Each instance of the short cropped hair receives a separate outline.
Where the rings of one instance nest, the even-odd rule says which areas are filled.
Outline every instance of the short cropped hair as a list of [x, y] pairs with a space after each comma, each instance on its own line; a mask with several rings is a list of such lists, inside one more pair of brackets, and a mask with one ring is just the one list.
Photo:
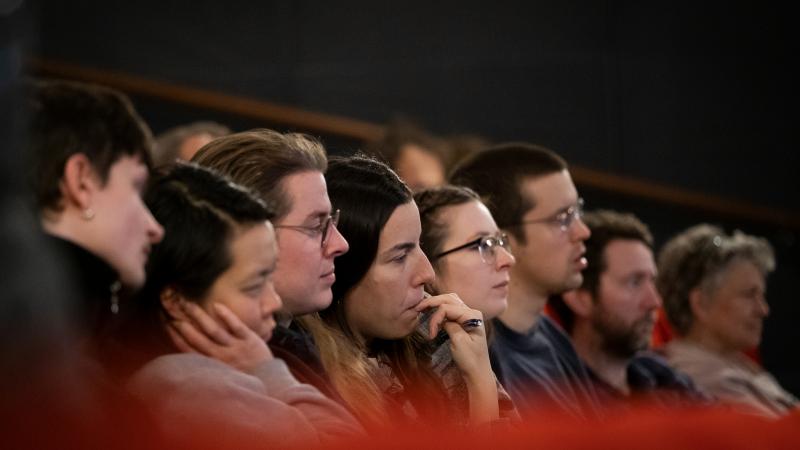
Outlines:
[[567, 169], [567, 163], [552, 150], [537, 145], [526, 143], [506, 143], [495, 146], [466, 158], [455, 167], [449, 178], [450, 184], [467, 186], [479, 194], [497, 222], [499, 228], [506, 230], [522, 242], [526, 240], [521, 229], [514, 226], [521, 222], [523, 215], [536, 206], [536, 199], [523, 196], [521, 190], [522, 185], [525, 181], [558, 172]]
[[111, 167], [121, 156], [138, 156], [142, 163], [151, 168], [152, 135], [148, 127], [137, 113], [126, 95], [113, 89], [101, 86], [58, 80], [39, 80], [29, 83], [30, 123], [30, 134], [29, 139], [31, 166], [29, 176], [35, 198], [35, 206], [39, 211], [50, 210], [59, 211], [63, 208], [60, 184], [67, 160], [74, 154], [82, 153], [87, 157], [103, 184], [107, 181]]
[[675, 236], [663, 246], [658, 258], [659, 275], [657, 285], [663, 300], [668, 319], [677, 332], [683, 335], [689, 331], [694, 321], [689, 300], [690, 292], [698, 287], [712, 294], [719, 286], [721, 279], [734, 260], [745, 260], [754, 264], [765, 276], [775, 268], [775, 259], [773, 249], [766, 239], [748, 235], [738, 230], [728, 236], [721, 228], [707, 224], [701, 224], [692, 227]]
[[258, 193], [274, 212], [276, 219], [284, 218], [292, 208], [290, 199], [284, 189], [282, 181], [288, 176], [298, 173], [312, 171], [325, 172], [327, 168], [327, 159], [324, 148], [320, 142], [309, 136], [297, 133], [281, 133], [266, 129], [257, 129], [229, 135], [215, 139], [201, 148], [191, 161], [212, 168], [227, 176], [236, 182]]
[[[591, 232], [591, 236], [584, 242], [586, 249], [587, 268], [582, 271], [583, 281], [580, 289], [586, 290], [596, 298], [598, 290], [600, 277], [608, 268], [604, 250], [614, 240], [632, 240], [641, 242], [652, 250], [653, 246], [653, 237], [648, 227], [633, 214], [606, 210], [598, 210], [586, 213], [582, 219]], [[558, 314], [566, 330], [571, 331], [574, 321], [574, 313], [563, 301], [560, 297], [552, 297], [549, 304]]]

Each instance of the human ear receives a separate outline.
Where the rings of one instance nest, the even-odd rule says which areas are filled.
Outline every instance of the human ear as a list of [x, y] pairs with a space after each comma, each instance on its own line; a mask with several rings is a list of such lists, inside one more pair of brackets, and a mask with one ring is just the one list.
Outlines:
[[86, 155], [82, 153], [75, 153], [68, 158], [65, 164], [60, 186], [62, 196], [64, 200], [65, 204], [71, 204], [81, 211], [85, 211], [91, 207], [93, 193], [100, 188], [100, 181], [94, 168]]
[[706, 296], [701, 289], [698, 287], [691, 290], [688, 296], [689, 304], [693, 317], [700, 322], [705, 322], [709, 314], [707, 309], [708, 303]]
[[159, 295], [161, 304], [169, 319], [174, 320], [187, 320], [188, 318], [186, 314], [183, 310], [183, 305], [186, 301], [185, 298], [172, 287], [165, 287]]
[[587, 290], [581, 289], [573, 289], [575, 290], [568, 291], [562, 294], [562, 298], [565, 303], [576, 316], [583, 317], [588, 317], [591, 313], [594, 305], [592, 295]]

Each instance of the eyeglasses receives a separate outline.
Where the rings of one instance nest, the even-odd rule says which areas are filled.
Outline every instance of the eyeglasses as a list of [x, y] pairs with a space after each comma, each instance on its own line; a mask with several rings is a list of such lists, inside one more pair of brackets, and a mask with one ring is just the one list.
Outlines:
[[470, 248], [478, 248], [482, 261], [487, 264], [492, 265], [496, 262], [496, 257], [497, 247], [501, 247], [510, 253], [510, 247], [506, 233], [500, 233], [495, 236], [487, 236], [481, 237], [462, 245], [440, 253], [434, 256], [434, 259], [438, 259], [451, 253]]
[[340, 215], [340, 210], [336, 209], [332, 214], [330, 214], [321, 221], [319, 225], [313, 226], [291, 225], [274, 225], [274, 228], [284, 228], [302, 232], [307, 235], [313, 238], [321, 234], [321, 247], [325, 247], [332, 227], [337, 227]]
[[518, 226], [520, 225], [542, 223], [548, 223], [559, 227], [562, 232], [566, 232], [575, 220], [583, 217], [584, 211], [584, 201], [582, 198], [578, 198], [576, 204], [549, 217], [545, 218], [519, 222], [520, 223], [514, 224]]

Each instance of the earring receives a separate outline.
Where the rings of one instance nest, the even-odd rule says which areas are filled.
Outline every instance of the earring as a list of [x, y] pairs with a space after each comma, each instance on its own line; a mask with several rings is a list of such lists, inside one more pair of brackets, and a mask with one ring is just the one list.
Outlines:
[[121, 287], [121, 283], [117, 279], [110, 287], [110, 309], [112, 314], [119, 314], [119, 298], [118, 294]]
[[82, 215], [83, 219], [87, 221], [91, 221], [95, 216], [95, 212], [91, 208], [87, 208], [82, 211]]

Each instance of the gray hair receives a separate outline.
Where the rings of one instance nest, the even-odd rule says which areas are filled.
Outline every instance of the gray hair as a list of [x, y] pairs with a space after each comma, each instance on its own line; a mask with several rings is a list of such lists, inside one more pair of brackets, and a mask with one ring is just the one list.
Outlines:
[[721, 228], [707, 224], [701, 224], [692, 227], [675, 236], [664, 245], [658, 257], [658, 267], [659, 273], [657, 285], [664, 302], [665, 311], [670, 322], [679, 334], [687, 334], [694, 321], [689, 300], [690, 292], [698, 287], [709, 294], [715, 292], [733, 260], [744, 260], [753, 263], [765, 276], [776, 268], [773, 248], [766, 239], [746, 234], [738, 230], [728, 236]]

